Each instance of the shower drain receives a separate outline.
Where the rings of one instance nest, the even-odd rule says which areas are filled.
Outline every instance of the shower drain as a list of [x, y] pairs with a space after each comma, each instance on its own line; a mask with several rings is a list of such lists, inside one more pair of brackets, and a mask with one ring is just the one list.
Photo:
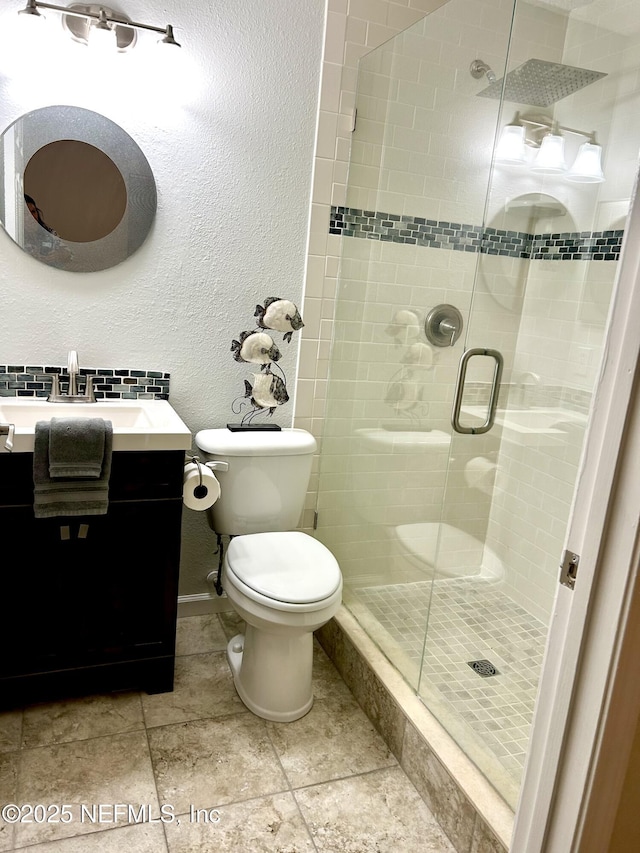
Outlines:
[[478, 674], [482, 677], [488, 677], [500, 674], [495, 666], [487, 659], [479, 659], [481, 660], [470, 661], [466, 663]]

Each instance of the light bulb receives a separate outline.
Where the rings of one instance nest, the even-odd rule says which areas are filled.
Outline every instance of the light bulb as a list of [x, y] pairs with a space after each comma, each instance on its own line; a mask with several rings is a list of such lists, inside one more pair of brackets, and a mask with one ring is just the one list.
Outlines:
[[571, 168], [565, 176], [567, 180], [574, 182], [585, 183], [599, 183], [605, 180], [601, 165], [601, 158], [602, 150], [601, 146], [594, 143], [586, 142], [581, 145], [576, 158]]
[[532, 171], [544, 174], [556, 174], [565, 172], [567, 167], [564, 158], [564, 138], [558, 134], [548, 133], [543, 139], [539, 150], [531, 167]]
[[109, 54], [115, 52], [117, 45], [115, 32], [108, 24], [103, 10], [101, 10], [99, 20], [90, 26], [89, 31], [89, 44], [93, 52]]
[[35, 33], [41, 33], [45, 29], [46, 19], [45, 15], [39, 11], [32, 0], [30, 0], [26, 7], [18, 12], [18, 26], [24, 37], [27, 38], [31, 36]]
[[515, 165], [524, 165], [527, 159], [525, 149], [525, 130], [524, 126], [515, 124], [505, 126], [502, 131], [500, 139], [496, 149], [495, 160], [500, 163]]

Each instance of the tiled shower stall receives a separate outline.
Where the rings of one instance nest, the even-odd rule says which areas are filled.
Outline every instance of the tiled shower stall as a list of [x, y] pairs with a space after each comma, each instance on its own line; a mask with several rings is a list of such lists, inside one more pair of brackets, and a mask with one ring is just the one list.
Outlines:
[[[528, 2], [450, 0], [443, 4], [372, 3], [368, 20], [362, 3], [330, 3], [315, 177], [305, 311], [296, 422], [321, 438], [322, 455], [307, 503], [306, 526], [318, 510], [318, 536], [335, 552], [345, 576], [345, 604], [430, 710], [513, 809], [517, 801], [546, 634], [589, 413], [605, 340], [606, 325], [635, 177], [640, 134], [638, 111], [640, 48], [637, 19], [629, 2], [534, 0]], [[494, 148], [504, 125], [541, 116], [582, 134], [564, 133], [567, 163], [593, 131], [604, 152], [605, 183], [580, 183], [497, 161]], [[504, 360], [496, 426], [485, 434], [458, 434], [450, 425], [459, 358], [469, 348], [499, 350]], [[520, 103], [486, 96], [492, 80], [469, 73], [473, 60], [482, 59], [497, 80], [532, 59], [598, 71], [600, 79], [551, 103]], [[462, 401], [461, 421], [468, 426], [483, 422], [494, 368], [493, 358], [482, 356], [470, 361]], [[440, 304], [455, 305], [463, 319], [462, 335], [450, 346], [436, 347], [424, 333], [425, 318]]]

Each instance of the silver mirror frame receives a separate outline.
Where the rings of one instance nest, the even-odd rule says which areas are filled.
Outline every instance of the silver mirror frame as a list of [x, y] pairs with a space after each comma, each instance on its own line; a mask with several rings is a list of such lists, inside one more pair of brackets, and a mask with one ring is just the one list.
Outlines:
[[[87, 109], [70, 106], [50, 106], [26, 113], [6, 128], [0, 137], [0, 221], [6, 233], [24, 250], [43, 263], [72, 272], [92, 272], [115, 266], [131, 256], [144, 242], [153, 224], [157, 203], [156, 186], [151, 168], [144, 154], [129, 134], [108, 118]], [[111, 233], [99, 240], [83, 243], [54, 239], [62, 251], [43, 251], [36, 248], [43, 240], [44, 231], [30, 214], [24, 202], [23, 183], [24, 170], [31, 157], [44, 146], [53, 142], [67, 139], [81, 141], [99, 148], [115, 163], [123, 178], [127, 193], [127, 203], [123, 217]]]

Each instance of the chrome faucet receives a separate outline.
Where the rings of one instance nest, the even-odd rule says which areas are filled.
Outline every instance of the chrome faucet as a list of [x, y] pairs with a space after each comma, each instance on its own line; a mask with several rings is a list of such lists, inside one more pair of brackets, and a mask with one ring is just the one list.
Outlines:
[[78, 385], [79, 367], [77, 351], [71, 350], [68, 354], [68, 363], [67, 370], [69, 377], [69, 382], [67, 394], [63, 394], [60, 389], [60, 378], [58, 373], [52, 375], [52, 385], [51, 392], [48, 398], [48, 402], [65, 403], [95, 403], [96, 399], [93, 384], [94, 376], [87, 376], [85, 385], [84, 394], [78, 394]]
[[0, 423], [0, 436], [6, 436], [5, 443], [5, 450], [10, 453], [13, 449], [14, 438], [15, 430], [15, 425], [11, 423]]
[[68, 352], [68, 366], [67, 370], [69, 377], [68, 397], [77, 396], [77, 381], [79, 370], [77, 350]]

